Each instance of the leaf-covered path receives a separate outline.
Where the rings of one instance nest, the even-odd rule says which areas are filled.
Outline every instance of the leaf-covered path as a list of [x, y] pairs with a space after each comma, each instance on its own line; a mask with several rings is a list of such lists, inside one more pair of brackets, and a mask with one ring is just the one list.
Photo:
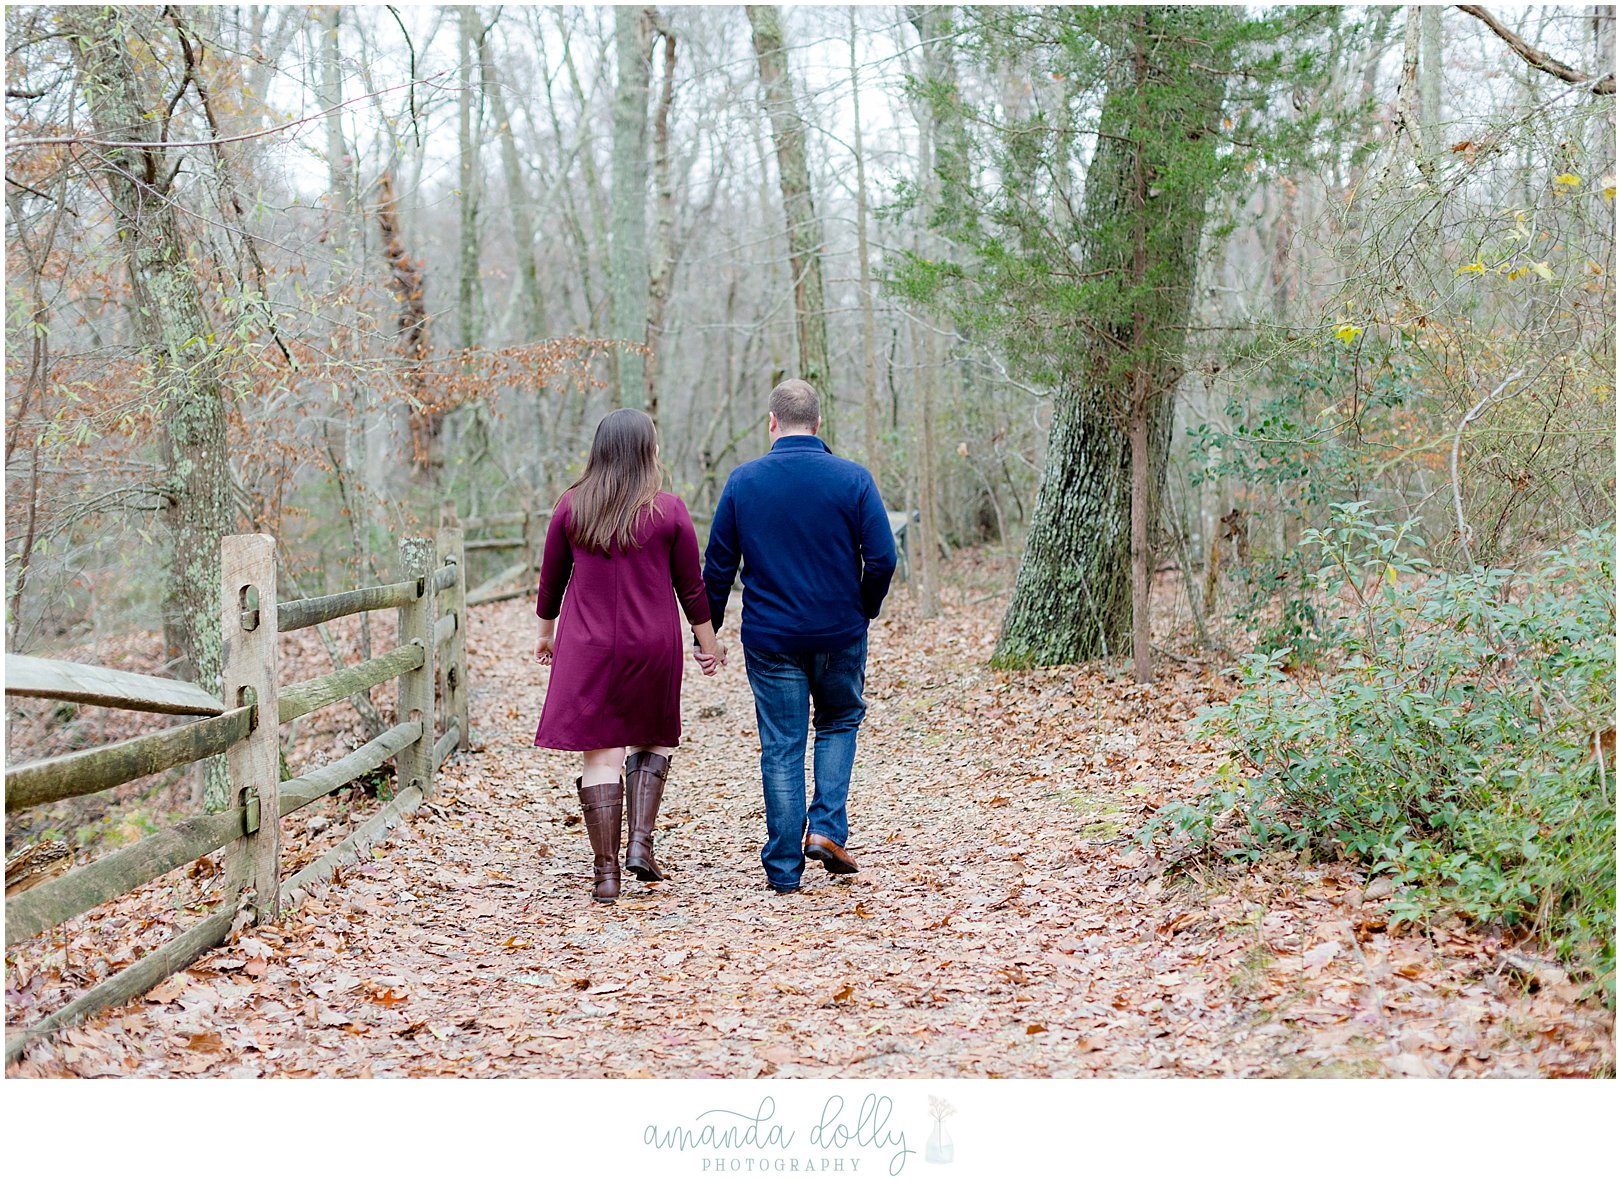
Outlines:
[[868, 704], [851, 804], [856, 877], [831, 877], [812, 863], [801, 895], [779, 897], [766, 890], [756, 854], [763, 837], [752, 704], [739, 654], [718, 678], [686, 677], [687, 742], [678, 754], [655, 847], [671, 879], [628, 889], [612, 908], [589, 903], [590, 855], [573, 794], [573, 759], [529, 746], [545, 680], [532, 661], [534, 614], [521, 600], [475, 611], [471, 638], [476, 749], [445, 766], [435, 803], [278, 927], [248, 933], [133, 1004], [35, 1046], [16, 1070], [24, 1075], [383, 1076], [573, 1076], [1572, 1075], [1613, 1069], [1613, 1020], [1553, 978], [1535, 995], [1507, 976], [1493, 941], [1453, 928], [1391, 936], [1377, 897], [1350, 868], [1280, 862], [1223, 877], [1167, 871], [1121, 836], [1216, 760], [1185, 733], [1193, 708], [1224, 693], [1213, 671], [1172, 666], [1148, 693], [1093, 668], [1006, 675], [986, 669], [1006, 567], [970, 561], [959, 569], [940, 620], [917, 621], [902, 594], [873, 632]]

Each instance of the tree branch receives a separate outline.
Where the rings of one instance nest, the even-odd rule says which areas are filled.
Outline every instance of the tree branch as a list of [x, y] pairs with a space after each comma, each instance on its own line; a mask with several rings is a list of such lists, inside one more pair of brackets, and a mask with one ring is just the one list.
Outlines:
[[1499, 22], [1483, 6], [1459, 4], [1456, 8], [1482, 22], [1520, 57], [1534, 68], [1569, 83], [1583, 85], [1592, 84], [1590, 90], [1595, 94], [1615, 94], [1616, 80], [1613, 73], [1594, 79], [1587, 78], [1570, 66], [1533, 47]]

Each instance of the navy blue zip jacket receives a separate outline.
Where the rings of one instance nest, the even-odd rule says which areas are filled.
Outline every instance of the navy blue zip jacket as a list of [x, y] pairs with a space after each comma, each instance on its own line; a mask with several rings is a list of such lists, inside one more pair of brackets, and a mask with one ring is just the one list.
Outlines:
[[742, 641], [745, 647], [778, 652], [828, 652], [850, 647], [865, 637], [869, 620], [878, 615], [897, 562], [886, 510], [872, 476], [860, 464], [835, 456], [818, 436], [795, 434], [778, 438], [768, 454], [733, 469], [716, 506], [703, 574], [714, 628], [721, 628], [729, 594], [741, 560], [743, 587]]

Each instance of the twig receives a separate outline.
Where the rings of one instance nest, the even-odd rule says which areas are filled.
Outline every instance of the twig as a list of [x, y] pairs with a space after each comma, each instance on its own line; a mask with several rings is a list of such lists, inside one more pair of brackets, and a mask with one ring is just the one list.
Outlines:
[[[352, 104], [417, 85], [414, 80], [349, 99], [317, 113], [291, 120], [268, 129], [212, 139], [184, 141], [123, 141], [80, 135], [24, 138], [6, 141], [5, 148], [7, 154], [16, 149], [59, 145], [81, 145], [112, 149], [136, 149], [148, 151], [160, 149], [191, 148], [209, 148], [264, 138], [317, 121]], [[424, 86], [452, 72], [447, 69], [421, 81]]]
[[395, 5], [385, 5], [386, 9], [394, 19], [406, 43], [409, 56], [409, 76], [412, 81], [412, 89], [408, 97], [408, 106], [416, 145], [419, 149], [422, 145], [422, 135], [418, 120], [418, 112], [414, 87], [417, 69], [417, 53], [409, 32]]
[[[8, 173], [5, 178], [6, 183], [29, 194], [60, 204], [60, 199], [37, 189], [12, 177]], [[76, 217], [80, 217], [78, 213], [73, 207], [64, 205], [63, 208]]]

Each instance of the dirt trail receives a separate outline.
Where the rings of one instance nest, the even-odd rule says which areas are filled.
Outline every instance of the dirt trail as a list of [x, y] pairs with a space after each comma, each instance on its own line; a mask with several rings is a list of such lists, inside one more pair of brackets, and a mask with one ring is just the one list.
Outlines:
[[958, 571], [941, 620], [918, 622], [902, 595], [872, 633], [868, 702], [850, 808], [858, 876], [832, 877], [812, 863], [801, 894], [779, 897], [766, 890], [757, 854], [764, 835], [752, 704], [739, 653], [719, 678], [686, 677], [687, 741], [676, 758], [656, 849], [671, 879], [629, 888], [613, 908], [589, 903], [590, 856], [573, 791], [573, 758], [529, 747], [545, 680], [532, 661], [534, 614], [521, 600], [476, 610], [471, 632], [475, 750], [442, 770], [436, 803], [393, 834], [368, 861], [282, 923], [229, 944], [138, 1002], [35, 1046], [13, 1075], [1036, 1076], [1113, 1075], [1578, 1075], [1613, 1068], [1612, 1017], [1574, 1004], [1568, 987], [1531, 994], [1496, 973], [1495, 942], [1455, 929], [1392, 937], [1354, 870], [1281, 861], [1233, 875], [1174, 874], [1119, 835], [1216, 759], [1184, 736], [1187, 717], [1223, 687], [1210, 671], [1173, 666], [1149, 693], [1091, 668], [1008, 676], [985, 668], [1006, 568], [971, 564]]

